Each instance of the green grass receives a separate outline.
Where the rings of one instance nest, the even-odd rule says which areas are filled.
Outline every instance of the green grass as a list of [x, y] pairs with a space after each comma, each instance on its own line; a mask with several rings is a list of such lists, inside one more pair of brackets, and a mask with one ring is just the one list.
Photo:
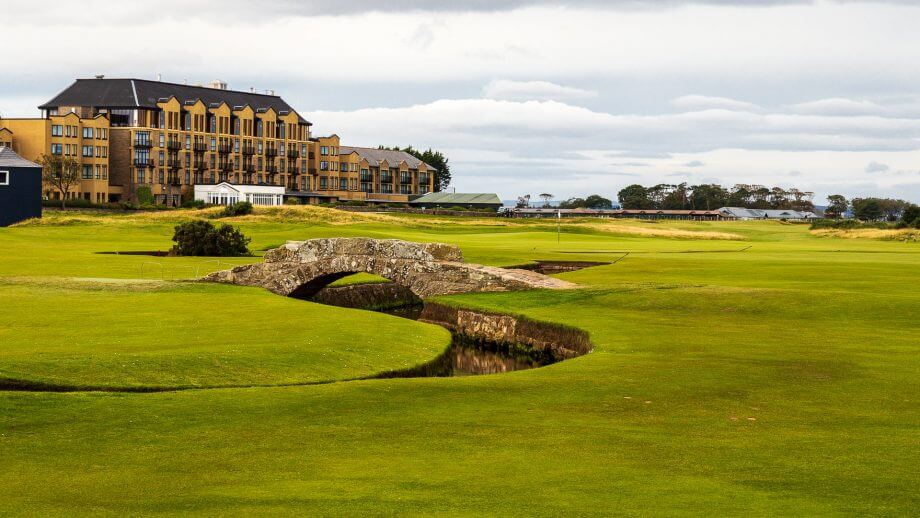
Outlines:
[[[597, 349], [592, 354], [536, 370], [467, 378], [369, 380], [296, 387], [227, 388], [151, 394], [0, 392], [0, 501], [5, 514], [457, 514], [912, 515], [920, 505], [920, 446], [920, 244], [816, 237], [803, 226], [770, 222], [656, 223], [663, 228], [725, 232], [745, 236], [739, 241], [652, 238], [624, 235], [573, 225], [559, 237], [541, 221], [511, 226], [476, 226], [442, 217], [435, 226], [407, 216], [394, 221], [330, 225], [316, 222], [237, 220], [257, 249], [295, 239], [325, 236], [368, 236], [457, 243], [469, 261], [506, 265], [542, 259], [619, 261], [615, 264], [561, 275], [587, 287], [576, 291], [465, 295], [444, 298], [450, 303], [524, 315], [587, 329]], [[99, 250], [147, 250], [169, 247], [170, 223], [111, 220], [102, 224], [44, 225], [0, 230], [0, 338], [0, 370], [36, 379], [98, 379], [110, 384], [153, 383], [276, 384], [292, 379], [341, 379], [355, 376], [320, 352], [362, 361], [361, 372], [385, 370], [388, 363], [422, 363], [440, 352], [445, 335], [421, 324], [285, 299], [258, 290], [161, 281], [172, 276], [141, 271], [144, 261], [158, 261], [164, 273], [197, 266], [200, 274], [216, 266], [199, 259], [96, 255]], [[139, 370], [118, 361], [132, 353], [149, 368]], [[77, 282], [71, 277], [120, 278], [125, 282]], [[293, 348], [298, 339], [315, 341], [311, 348]], [[234, 368], [214, 368], [214, 356]]]
[[0, 318], [0, 379], [83, 388], [116, 388], [147, 389], [296, 384], [313, 383], [368, 376], [386, 368], [404, 368], [414, 366], [420, 357], [436, 355], [450, 343], [449, 332], [436, 326], [416, 324], [382, 314], [350, 311], [277, 296], [263, 290], [197, 283], [155, 282], [65, 282], [40, 279], [16, 279], [8, 285], [0, 279], [0, 306], [7, 308]]

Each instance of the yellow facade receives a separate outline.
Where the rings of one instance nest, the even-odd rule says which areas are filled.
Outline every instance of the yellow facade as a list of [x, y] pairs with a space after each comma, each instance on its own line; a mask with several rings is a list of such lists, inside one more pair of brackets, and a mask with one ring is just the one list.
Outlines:
[[[101, 116], [82, 118], [76, 113], [70, 112], [62, 115], [54, 115], [41, 119], [0, 119], [0, 133], [0, 142], [9, 137], [10, 148], [25, 159], [38, 162], [43, 154], [64, 156], [73, 158], [79, 163], [81, 180], [67, 196], [70, 199], [80, 198], [97, 203], [104, 203], [110, 200], [109, 177], [109, 127], [108, 118]], [[43, 189], [43, 196], [47, 199], [59, 199], [61, 194], [46, 184]]]
[[[266, 95], [226, 90], [226, 84], [216, 87], [196, 87], [130, 79], [104, 80], [77, 80], [72, 94], [68, 89], [43, 107], [44, 119], [0, 119], [0, 144], [7, 142], [23, 157], [35, 161], [43, 154], [59, 153], [79, 160], [82, 179], [72, 196], [96, 202], [136, 200], [141, 188], [149, 189], [156, 203], [177, 205], [194, 191], [193, 185], [221, 183], [282, 186], [291, 194], [310, 201], [359, 200], [406, 202], [410, 196], [432, 191], [434, 178], [423, 163], [411, 167], [405, 161], [390, 163], [367, 159], [367, 147], [342, 153], [339, 136], [312, 138], [309, 123], [272, 94]], [[101, 86], [118, 84], [125, 95], [111, 97], [109, 105], [99, 98], [115, 90]], [[174, 95], [156, 98], [167, 91], [186, 97], [182, 100]], [[232, 106], [222, 99], [233, 99], [245, 104]], [[47, 188], [44, 195], [52, 199], [58, 194]], [[102, 106], [79, 105], [100, 102]], [[147, 94], [137, 92], [142, 85]]]

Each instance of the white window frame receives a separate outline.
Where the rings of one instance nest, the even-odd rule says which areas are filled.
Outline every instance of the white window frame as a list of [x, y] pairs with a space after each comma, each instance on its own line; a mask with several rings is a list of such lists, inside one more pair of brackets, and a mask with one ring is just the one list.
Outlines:
[[8, 170], [0, 170], [0, 186], [8, 186], [9, 182], [10, 174]]

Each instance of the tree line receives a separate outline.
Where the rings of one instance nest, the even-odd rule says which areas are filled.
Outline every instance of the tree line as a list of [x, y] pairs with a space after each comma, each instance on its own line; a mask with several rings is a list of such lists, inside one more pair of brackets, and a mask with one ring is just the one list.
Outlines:
[[678, 184], [659, 184], [649, 187], [636, 184], [630, 185], [619, 191], [618, 196], [621, 207], [625, 209], [694, 210], [714, 210], [724, 207], [737, 207], [757, 209], [777, 209], [807, 211], [814, 211], [814, 193], [793, 188], [769, 187], [761, 185], [739, 184], [729, 188], [716, 184], [689, 185], [685, 183]]
[[[584, 198], [578, 197], [573, 197], [559, 202], [555, 207], [562, 209], [575, 209], [579, 208], [596, 209], [610, 209], [614, 206], [612, 201], [597, 194], [593, 194]], [[527, 194], [518, 198], [516, 204], [516, 208], [531, 208], [531, 194]], [[543, 200], [542, 207], [551, 207], [550, 203], [555, 195], [548, 193], [543, 193], [538, 196]]]

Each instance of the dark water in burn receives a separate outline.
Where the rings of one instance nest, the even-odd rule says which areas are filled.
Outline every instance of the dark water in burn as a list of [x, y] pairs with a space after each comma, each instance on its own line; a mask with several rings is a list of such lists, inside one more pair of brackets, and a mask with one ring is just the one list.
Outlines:
[[[539, 357], [526, 351], [511, 350], [514, 346], [468, 339], [453, 333], [453, 341], [446, 351], [430, 362], [414, 368], [380, 374], [378, 378], [445, 377], [501, 373], [535, 368], [547, 365], [558, 361], [543, 355]], [[418, 304], [387, 309], [378, 311], [388, 314], [414, 320], [418, 320], [425, 305]]]

